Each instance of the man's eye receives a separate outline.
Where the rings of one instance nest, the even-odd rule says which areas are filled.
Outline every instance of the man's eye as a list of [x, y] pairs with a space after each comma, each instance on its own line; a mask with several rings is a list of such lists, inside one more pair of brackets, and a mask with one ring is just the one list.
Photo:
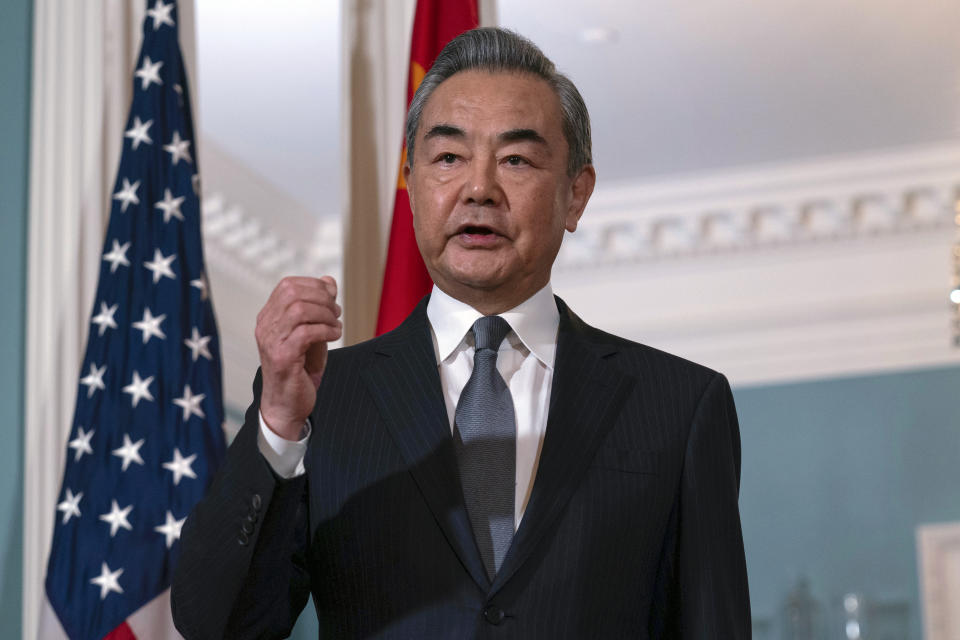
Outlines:
[[520, 166], [528, 163], [526, 161], [522, 156], [512, 155], [505, 159], [508, 164], [512, 166]]
[[456, 155], [452, 153], [445, 153], [440, 155], [438, 159], [440, 163], [446, 164], [450, 164], [454, 163], [457, 159]]

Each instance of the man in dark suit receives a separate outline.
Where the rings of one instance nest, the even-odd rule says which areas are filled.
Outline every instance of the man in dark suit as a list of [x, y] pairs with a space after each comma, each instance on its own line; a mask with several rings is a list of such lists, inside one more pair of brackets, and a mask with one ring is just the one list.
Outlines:
[[185, 523], [171, 600], [176, 624], [186, 638], [285, 638], [312, 591], [322, 637], [445, 638], [749, 638], [749, 599], [738, 507], [740, 434], [726, 378], [714, 371], [585, 325], [550, 289], [550, 272], [565, 231], [574, 231], [594, 187], [589, 121], [581, 96], [532, 43], [507, 31], [481, 28], [460, 36], [444, 50], [419, 87], [407, 118], [407, 178], [417, 242], [436, 287], [399, 328], [371, 341], [328, 352], [326, 345], [341, 334], [333, 279], [287, 278], [278, 285], [257, 319], [261, 366], [254, 383], [254, 401], [210, 491]]

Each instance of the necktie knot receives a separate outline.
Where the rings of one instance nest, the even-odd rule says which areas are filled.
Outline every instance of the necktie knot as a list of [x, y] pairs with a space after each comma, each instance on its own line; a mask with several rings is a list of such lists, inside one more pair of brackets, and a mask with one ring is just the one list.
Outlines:
[[497, 352], [502, 342], [511, 329], [510, 325], [506, 320], [499, 316], [485, 316], [477, 319], [473, 325], [472, 330], [474, 334], [475, 346], [475, 350], [490, 349]]

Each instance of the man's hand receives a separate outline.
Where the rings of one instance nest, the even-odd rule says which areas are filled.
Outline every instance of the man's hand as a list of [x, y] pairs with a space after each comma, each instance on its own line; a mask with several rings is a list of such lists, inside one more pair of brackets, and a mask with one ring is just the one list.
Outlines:
[[288, 277], [281, 280], [258, 315], [255, 332], [260, 358], [262, 374], [261, 415], [269, 428], [285, 439], [297, 440], [313, 407], [326, 364], [328, 351], [327, 343], [339, 339], [342, 333], [341, 308], [336, 302], [337, 284], [331, 276], [325, 276], [319, 279], [308, 277]]

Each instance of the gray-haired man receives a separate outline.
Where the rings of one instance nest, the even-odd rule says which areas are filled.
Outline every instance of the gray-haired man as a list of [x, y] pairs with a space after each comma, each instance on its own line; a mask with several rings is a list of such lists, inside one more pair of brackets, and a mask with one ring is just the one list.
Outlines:
[[749, 599], [738, 509], [739, 433], [730, 389], [722, 375], [665, 353], [604, 333], [583, 323], [550, 289], [550, 272], [565, 232], [575, 230], [594, 186], [588, 114], [578, 91], [531, 42], [501, 29], [477, 29], [449, 43], [423, 81], [408, 113], [406, 175], [418, 245], [436, 287], [397, 330], [368, 342], [328, 352], [325, 344], [341, 335], [335, 283], [331, 278], [287, 278], [279, 284], [258, 317], [257, 337], [261, 358], [252, 405], [218, 478], [183, 528], [182, 554], [172, 590], [175, 621], [186, 638], [285, 637], [312, 591], [323, 637], [446, 638], [744, 638], [750, 635]]

